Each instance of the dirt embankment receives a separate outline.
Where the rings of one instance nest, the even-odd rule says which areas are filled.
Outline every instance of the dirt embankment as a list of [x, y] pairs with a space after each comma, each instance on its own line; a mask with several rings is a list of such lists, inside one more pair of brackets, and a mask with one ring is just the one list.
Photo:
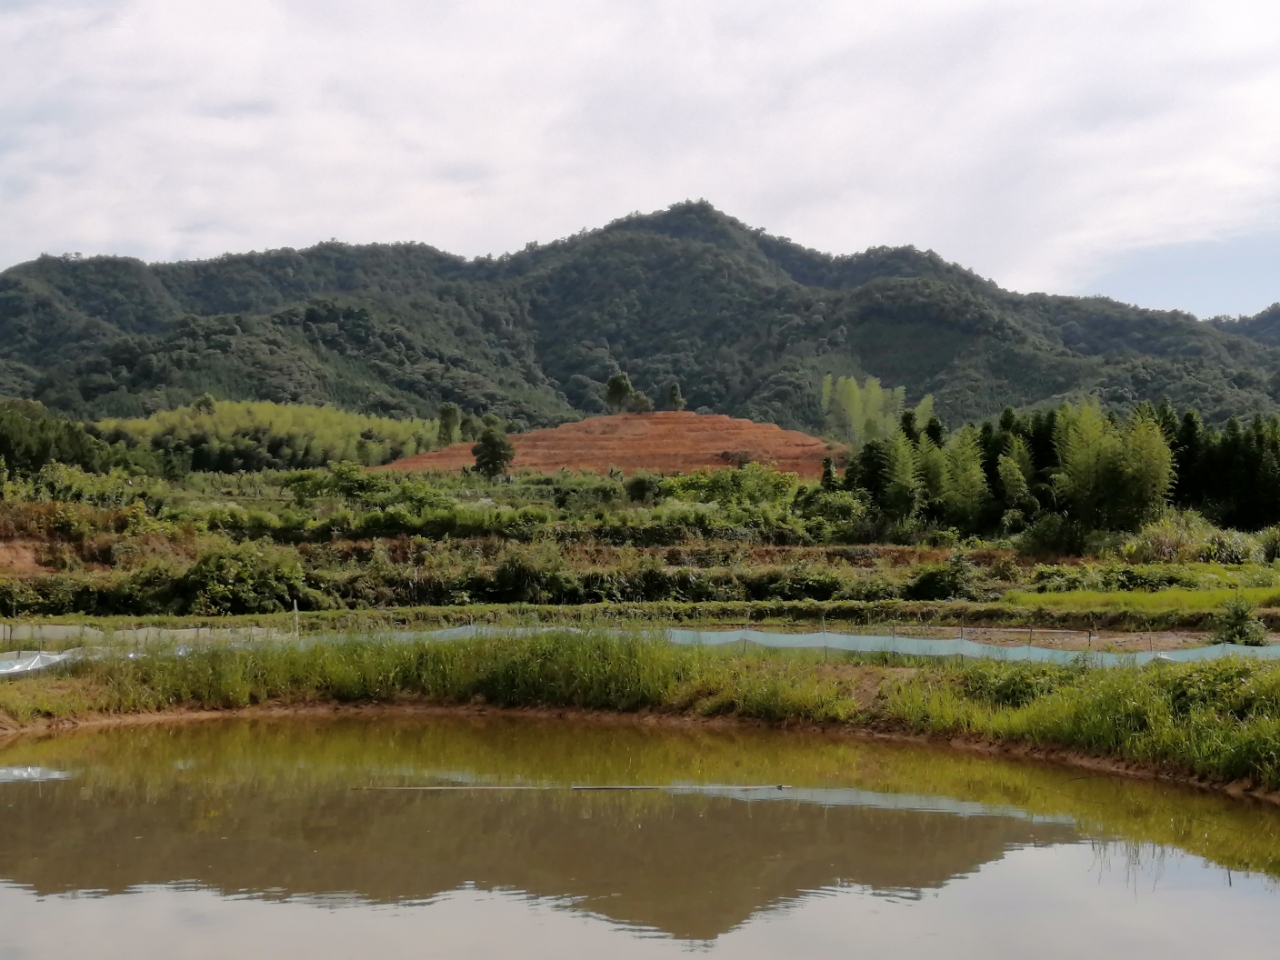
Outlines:
[[42, 563], [40, 557], [41, 544], [34, 541], [10, 541], [0, 543], [0, 576], [9, 577], [24, 577], [48, 574], [56, 571]]
[[[724, 468], [751, 462], [774, 465], [779, 469], [810, 477], [820, 476], [824, 457], [841, 455], [843, 448], [830, 449], [825, 441], [800, 432], [722, 415], [701, 415], [689, 412], [660, 412], [606, 416], [511, 436], [516, 453], [512, 468], [551, 473], [561, 468], [593, 470], [602, 474], [615, 467], [629, 474], [641, 469], [666, 474], [702, 468]], [[412, 470], [457, 470], [474, 464], [470, 441], [401, 460], [379, 469]]]

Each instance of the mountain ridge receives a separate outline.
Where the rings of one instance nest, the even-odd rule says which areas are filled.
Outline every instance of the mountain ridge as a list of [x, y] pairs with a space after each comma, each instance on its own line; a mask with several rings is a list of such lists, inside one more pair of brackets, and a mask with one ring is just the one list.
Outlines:
[[205, 392], [226, 398], [325, 403], [376, 414], [431, 416], [447, 401], [477, 412], [492, 410], [524, 426], [552, 424], [603, 411], [603, 383], [620, 368], [655, 398], [679, 381], [691, 408], [817, 431], [824, 425], [817, 387], [824, 375], [871, 376], [906, 387], [909, 401], [932, 392], [940, 412], [953, 424], [1020, 407], [1091, 396], [1120, 409], [1167, 396], [1180, 406], [1197, 406], [1210, 421], [1280, 410], [1280, 305], [1247, 319], [1202, 322], [1182, 312], [1145, 310], [1103, 298], [1014, 293], [932, 252], [879, 246], [853, 255], [829, 255], [751, 227], [699, 200], [616, 220], [601, 228], [497, 257], [466, 259], [421, 243], [349, 245], [333, 241], [306, 248], [223, 255], [209, 260], [148, 264], [127, 257], [42, 257], [0, 272], [0, 394], [28, 398], [75, 417], [132, 416], [185, 403]]

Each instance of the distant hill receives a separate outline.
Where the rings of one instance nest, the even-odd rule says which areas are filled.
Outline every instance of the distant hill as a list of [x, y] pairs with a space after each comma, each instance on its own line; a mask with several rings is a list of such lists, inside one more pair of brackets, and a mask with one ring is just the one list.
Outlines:
[[219, 399], [322, 403], [379, 415], [434, 417], [444, 401], [538, 427], [603, 411], [604, 382], [620, 368], [656, 400], [677, 380], [691, 408], [811, 430], [822, 428], [819, 387], [823, 374], [872, 376], [906, 388], [910, 403], [931, 392], [950, 424], [998, 413], [1001, 408], [1093, 395], [1118, 408], [1167, 396], [1180, 406], [1196, 406], [1211, 421], [1280, 408], [1280, 306], [1240, 322], [1201, 322], [1185, 313], [1142, 310], [1105, 299], [1013, 294], [934, 254], [909, 248], [877, 248], [851, 256], [829, 256], [749, 227], [702, 202], [689, 202], [505, 257], [465, 260], [420, 244], [353, 246], [330, 242], [309, 249], [230, 255], [207, 261], [148, 265], [133, 259], [45, 257], [0, 272], [0, 395], [37, 399], [56, 411], [83, 418], [132, 417], [188, 403], [207, 391]]

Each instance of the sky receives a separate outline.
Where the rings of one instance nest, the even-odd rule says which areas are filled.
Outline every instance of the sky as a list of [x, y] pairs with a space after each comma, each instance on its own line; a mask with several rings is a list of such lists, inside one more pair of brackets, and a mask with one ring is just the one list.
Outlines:
[[478, 0], [0, 0], [0, 268], [46, 253], [127, 254], [154, 262], [341, 239], [350, 243], [415, 240], [468, 256], [500, 253], [700, 197], [749, 224], [834, 254], [903, 243], [930, 249], [1014, 290], [1093, 294], [1205, 316], [1256, 313], [1280, 297], [1280, 7], [1258, 0]]

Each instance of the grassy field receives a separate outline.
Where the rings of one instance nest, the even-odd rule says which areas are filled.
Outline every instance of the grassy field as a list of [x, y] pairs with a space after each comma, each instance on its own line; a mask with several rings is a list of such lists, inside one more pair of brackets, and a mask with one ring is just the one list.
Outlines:
[[503, 707], [560, 707], [855, 725], [1071, 750], [1217, 781], [1247, 780], [1260, 787], [1280, 789], [1280, 667], [1233, 659], [1205, 664], [1105, 670], [989, 663], [970, 665], [843, 656], [822, 652], [676, 647], [638, 632], [622, 639], [597, 633], [554, 632], [535, 636], [509, 636], [443, 643], [397, 642], [354, 636], [316, 644], [194, 645], [178, 656], [172, 646], [154, 645], [79, 663], [62, 673], [0, 684], [0, 711], [15, 726], [39, 720], [192, 708], [231, 709], [262, 703], [384, 703], [407, 699], [440, 704], [487, 704]]
[[1003, 602], [1014, 607], [1066, 612], [1081, 611], [1130, 611], [1153, 614], [1187, 613], [1191, 614], [1215, 611], [1234, 598], [1239, 597], [1259, 608], [1280, 608], [1280, 592], [1274, 587], [1188, 589], [1176, 587], [1157, 591], [1096, 591], [1084, 590], [1055, 593], [1036, 593], [1020, 590], [1010, 590], [1003, 595]]

